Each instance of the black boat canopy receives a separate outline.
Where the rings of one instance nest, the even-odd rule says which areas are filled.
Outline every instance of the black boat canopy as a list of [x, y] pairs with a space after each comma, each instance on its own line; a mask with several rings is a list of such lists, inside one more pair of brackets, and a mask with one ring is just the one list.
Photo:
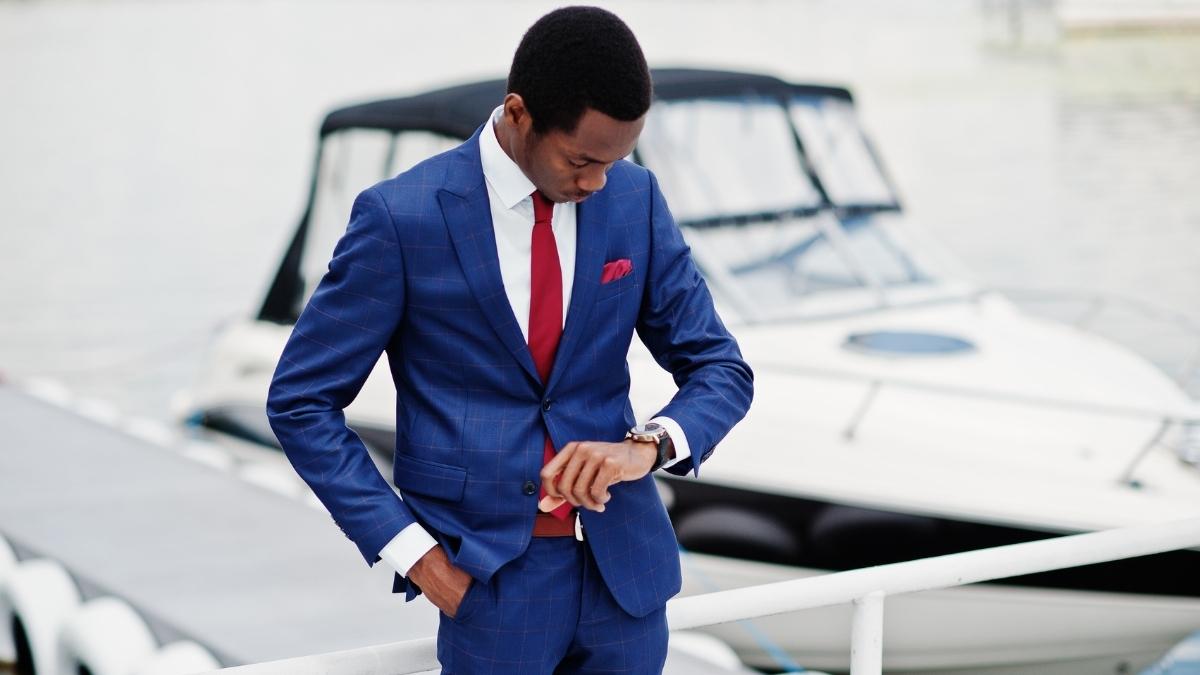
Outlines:
[[[770, 311], [790, 311], [800, 296], [869, 284], [913, 284], [928, 279], [918, 264], [875, 223], [874, 215], [901, 210], [896, 195], [869, 141], [856, 121], [852, 94], [843, 87], [790, 83], [769, 75], [700, 69], [651, 69], [656, 102], [632, 159], [653, 169], [672, 202], [672, 212], [699, 257], [706, 250], [703, 267], [730, 302], [752, 318]], [[326, 269], [325, 264], [343, 231], [352, 199], [363, 188], [470, 137], [505, 96], [507, 82], [499, 79], [463, 84], [406, 97], [365, 102], [331, 111], [322, 122], [308, 205], [258, 315], [261, 320], [292, 323]], [[836, 219], [844, 237], [832, 242], [818, 222], [820, 214]]]
[[[351, 128], [364, 128], [394, 131], [424, 130], [464, 139], [470, 136], [491, 111], [502, 101], [507, 89], [505, 80], [496, 79], [451, 87], [408, 97], [372, 101], [335, 110], [326, 116], [320, 131], [322, 137], [340, 130]], [[753, 96], [784, 99], [800, 95], [830, 96], [852, 101], [851, 93], [844, 88], [809, 84], [792, 84], [767, 75], [712, 70], [682, 69], [652, 69], [655, 98], [662, 101], [739, 96]]]

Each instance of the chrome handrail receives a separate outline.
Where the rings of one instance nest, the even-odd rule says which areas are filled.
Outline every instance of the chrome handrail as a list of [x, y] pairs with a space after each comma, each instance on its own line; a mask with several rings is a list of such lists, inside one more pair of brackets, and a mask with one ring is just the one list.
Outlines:
[[[881, 675], [883, 660], [883, 614], [885, 599], [894, 595], [952, 587], [1184, 549], [1200, 547], [1200, 517], [1170, 522], [1138, 525], [977, 550], [673, 599], [667, 603], [667, 618], [671, 630], [682, 630], [804, 610], [852, 603], [854, 607], [851, 654], [851, 675]], [[212, 672], [236, 675], [402, 675], [437, 668], [434, 637], [229, 668]]]

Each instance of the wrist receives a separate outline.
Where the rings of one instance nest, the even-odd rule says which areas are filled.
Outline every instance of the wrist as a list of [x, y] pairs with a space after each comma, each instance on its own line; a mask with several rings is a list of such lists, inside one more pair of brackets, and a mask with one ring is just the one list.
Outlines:
[[410, 566], [407, 576], [419, 585], [428, 572], [430, 567], [437, 564], [437, 557], [445, 555], [440, 546], [435, 545]]
[[624, 442], [632, 456], [636, 458], [637, 467], [643, 474], [648, 473], [653, 466], [657, 458], [657, 444], [653, 442], [641, 441], [627, 438]]
[[674, 458], [675, 454], [670, 435], [666, 427], [654, 420], [645, 424], [636, 426], [627, 432], [626, 438], [634, 441], [646, 443], [654, 447], [654, 456], [648, 472], [653, 472]]

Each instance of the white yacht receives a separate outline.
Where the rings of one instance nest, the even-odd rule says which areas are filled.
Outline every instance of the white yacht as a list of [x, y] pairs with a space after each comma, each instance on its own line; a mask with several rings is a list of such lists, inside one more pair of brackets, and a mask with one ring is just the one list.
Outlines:
[[[764, 75], [694, 70], [655, 70], [656, 101], [632, 159], [654, 170], [723, 316], [757, 375], [754, 406], [693, 480], [664, 476], [661, 484], [683, 549], [685, 595], [1092, 530], [1181, 518], [1200, 514], [1200, 407], [1183, 386], [1137, 353], [1083, 328], [1026, 314], [1008, 297], [972, 283], [914, 232], [844, 88], [788, 83]], [[887, 607], [884, 662], [887, 672], [1135, 673], [1200, 626], [1200, 551], [1189, 550], [890, 599]], [[330, 113], [322, 124], [309, 202], [257, 315], [233, 320], [220, 334], [182, 415], [189, 423], [277, 448], [263, 411], [268, 384], [293, 323], [323, 273], [358, 191], [468, 137], [503, 97], [504, 82], [496, 80], [347, 107]], [[710, 629], [753, 665], [779, 668], [781, 652], [805, 667], [844, 671], [849, 661], [850, 606], [796, 613]], [[346, 414], [388, 476], [395, 439], [393, 386], [382, 362]], [[668, 400], [676, 385], [635, 339], [628, 361], [634, 410], [643, 421]]]

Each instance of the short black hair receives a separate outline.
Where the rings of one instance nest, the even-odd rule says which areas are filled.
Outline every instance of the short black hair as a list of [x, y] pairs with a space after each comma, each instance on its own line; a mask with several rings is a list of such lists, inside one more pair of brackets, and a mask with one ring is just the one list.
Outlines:
[[534, 132], [541, 134], [555, 129], [572, 134], [586, 109], [591, 108], [620, 121], [633, 121], [645, 114], [651, 105], [652, 87], [649, 69], [640, 46], [630, 28], [613, 13], [596, 7], [572, 6], [555, 10], [543, 16], [525, 33], [514, 55], [507, 82], [508, 92], [519, 94], [531, 116]]

